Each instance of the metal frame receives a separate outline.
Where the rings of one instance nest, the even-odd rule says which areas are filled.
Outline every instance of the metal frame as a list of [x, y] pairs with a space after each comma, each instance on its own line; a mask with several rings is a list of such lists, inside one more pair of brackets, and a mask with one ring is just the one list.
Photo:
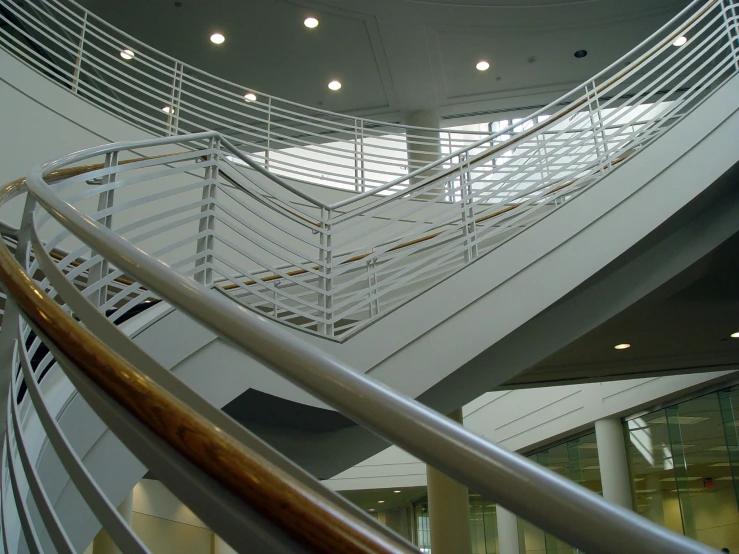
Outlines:
[[[17, 256], [27, 274], [47, 294], [163, 387], [272, 459], [282, 459], [183, 386], [112, 325], [137, 305], [162, 298], [355, 421], [571, 544], [591, 552], [710, 552], [706, 547], [651, 524], [539, 466], [478, 437], [422, 405], [370, 379], [261, 316], [331, 339], [342, 340], [493, 249], [589, 188], [669, 130], [739, 70], [736, 60], [736, 2], [695, 2], [627, 57], [636, 60], [625, 69], [620, 61], [539, 112], [496, 133], [468, 140], [446, 137], [454, 151], [395, 180], [370, 182], [368, 164], [394, 159], [395, 146], [373, 153], [364, 140], [386, 138], [390, 125], [318, 111], [292, 110], [289, 102], [265, 96], [234, 108], [234, 86], [150, 50], [67, 0], [46, 1], [53, 24], [5, 0], [0, 4], [54, 44], [55, 74], [81, 96], [165, 138], [101, 146], [64, 156], [31, 169]], [[72, 551], [24, 446], [21, 418], [34, 409], [79, 490], [127, 552], [143, 551], [67, 444], [38, 386], [42, 373], [57, 362], [81, 394], [133, 452], [153, 468], [174, 468], [168, 485], [231, 542], [245, 549], [262, 540], [260, 551], [287, 551], [294, 547], [255, 514], [234, 506], [229, 496], [160, 443], [76, 369], [42, 333], [19, 318], [10, 299], [8, 312], [13, 315], [3, 334], [3, 356], [10, 354], [11, 384], [7, 407], [10, 425], [4, 450], [3, 533], [22, 532], [31, 552], [43, 551], [35, 509], [58, 551]], [[318, 152], [337, 159], [325, 162], [338, 185], [349, 170], [351, 187], [364, 191], [329, 206], [279, 176], [306, 178], [305, 154]], [[51, 72], [14, 36], [0, 33], [0, 43], [42, 72]], [[209, 124], [233, 119], [227, 135], [211, 132], [177, 135], [196, 128], [195, 117]], [[78, 175], [48, 178], [78, 163], [106, 161]], [[313, 491], [318, 485], [284, 460], [277, 462]], [[138, 66], [117, 61], [117, 47], [134, 49]], [[30, 360], [44, 342], [52, 351], [34, 368]], [[428, 129], [418, 129], [410, 144], [428, 142]], [[164, 122], [155, 103], [165, 100], [172, 109]], [[127, 91], [125, 82], [134, 82], [146, 99]], [[682, 49], [671, 45], [683, 33], [690, 39]], [[18, 515], [19, 527], [8, 529], [12, 509]], [[27, 382], [28, 394], [19, 399], [20, 378]], [[246, 539], [237, 532], [245, 524], [254, 532]], [[350, 150], [334, 146], [342, 140], [355, 143]], [[28, 42], [35, 36], [19, 27]], [[330, 492], [325, 500], [342, 504]]]

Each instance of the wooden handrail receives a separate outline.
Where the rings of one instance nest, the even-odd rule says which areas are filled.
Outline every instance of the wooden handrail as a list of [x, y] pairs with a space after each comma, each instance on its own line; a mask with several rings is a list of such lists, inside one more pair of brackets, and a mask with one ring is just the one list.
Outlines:
[[[293, 539], [317, 552], [332, 553], [402, 553], [419, 552], [406, 543], [374, 532], [360, 520], [333, 505], [261, 456], [251, 451], [150, 379], [105, 345], [87, 329], [73, 320], [60, 305], [53, 301], [23, 269], [3, 243], [0, 247], [0, 278], [9, 297], [13, 298], [23, 312], [65, 356], [109, 396], [166, 443], [242, 501], [255, 509]], [[23, 189], [26, 181], [20, 178], [0, 190], [0, 204]], [[83, 170], [72, 168], [57, 173], [51, 178], [59, 178], [91, 170], [95, 165]]]
[[[222, 290], [229, 291], [238, 288], [242, 285], [247, 286], [268, 282], [289, 276], [298, 276], [308, 273], [308, 269], [298, 269], [289, 271], [283, 275], [273, 274], [260, 278], [258, 281], [250, 280], [239, 283], [232, 283], [221, 287]], [[385, 252], [394, 252], [424, 242], [431, 240], [445, 232], [442, 230], [398, 244]], [[474, 220], [474, 224], [478, 224], [506, 213], [520, 206], [521, 203], [508, 205], [494, 212], [478, 218]], [[343, 265], [358, 261], [371, 256], [374, 252], [367, 252], [352, 257], [342, 261], [339, 265]], [[570, 186], [576, 182], [576, 180], [571, 180], [545, 193], [543, 197], [549, 196]], [[611, 162], [611, 166], [616, 165], [626, 159], [629, 154], [625, 154], [616, 159]], [[312, 270], [319, 270], [319, 265], [313, 265]]]
[[[670, 44], [686, 30], [689, 26], [717, 4], [720, 0], [713, 0], [698, 11], [679, 28], [644, 54], [636, 61], [587, 94], [581, 99], [525, 132], [520, 134], [481, 154], [469, 161], [470, 165], [475, 164], [506, 149], [513, 145], [522, 141], [552, 125], [583, 105], [620, 80], [625, 78], [639, 68], [655, 53], [666, 45]], [[400, 194], [405, 195], [443, 180], [456, 172], [456, 168], [435, 175], [430, 181], [424, 181], [403, 190]], [[287, 272], [283, 275], [274, 274], [263, 277], [256, 281], [250, 279], [241, 283], [246, 286], [273, 281], [287, 276], [292, 277], [308, 273], [308, 269], [298, 269]], [[390, 252], [430, 240], [440, 235], [444, 231], [440, 231], [397, 245], [388, 251]], [[495, 213], [476, 219], [475, 223], [487, 220], [518, 207], [517, 203]], [[341, 265], [361, 260], [371, 255], [371, 251], [343, 261]], [[226, 291], [238, 288], [241, 284], [231, 283], [220, 288]], [[571, 185], [573, 181], [552, 190], [549, 194]], [[622, 160], [627, 156], [622, 156], [610, 165], [614, 165]], [[343, 213], [349, 213], [365, 208], [363, 206]], [[314, 265], [312, 269], [317, 270], [320, 266]], [[321, 224], [307, 220], [314, 225]]]

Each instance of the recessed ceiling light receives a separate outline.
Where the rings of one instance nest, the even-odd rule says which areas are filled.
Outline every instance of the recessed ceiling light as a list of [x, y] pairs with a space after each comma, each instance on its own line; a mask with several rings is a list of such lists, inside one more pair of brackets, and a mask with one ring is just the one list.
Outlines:
[[369, 509], [369, 512], [375, 512], [375, 509]]
[[120, 52], [120, 57], [124, 59], [124, 60], [128, 60], [132, 59], [135, 55], [135, 53], [131, 50], [129, 49], [125, 49]]
[[733, 338], [739, 338], [739, 332], [735, 332], [730, 335], [732, 339]]
[[342, 86], [342, 85], [339, 81], [333, 80], [328, 84], [328, 88], [334, 91], [338, 91]]
[[384, 500], [380, 500], [377, 502], [381, 504], [384, 503], [386, 502]]
[[614, 346], [614, 349], [621, 350], [627, 349], [631, 347], [631, 344], [626, 343], [622, 343]]
[[402, 490], [394, 490], [393, 492], [397, 494], [402, 492], [400, 491]]
[[476, 65], [477, 70], [482, 71], [486, 71], [490, 66], [489, 62], [488, 62], [484, 60], [480, 60]]
[[163, 112], [167, 113], [171, 113], [172, 109], [170, 106], [165, 106], [161, 108]]
[[256, 94], [250, 92], [250, 93], [245, 94], [244, 97], [246, 102], [253, 102], [257, 100], [257, 98]]
[[315, 28], [319, 25], [319, 21], [315, 18], [313, 17], [309, 17], [304, 20], [304, 25], [308, 28]]
[[578, 58], [579, 59], [586, 57], [588, 54], [587, 50], [586, 50], [582, 49], [584, 50], [579, 50], [574, 53], [574, 57]]
[[221, 44], [225, 41], [225, 36], [220, 33], [215, 33], [210, 36], [210, 39], [212, 43], [220, 45]]
[[673, 42], [673, 46], [678, 47], [682, 46], [687, 43], [688, 40], [686, 36], [680, 36]]

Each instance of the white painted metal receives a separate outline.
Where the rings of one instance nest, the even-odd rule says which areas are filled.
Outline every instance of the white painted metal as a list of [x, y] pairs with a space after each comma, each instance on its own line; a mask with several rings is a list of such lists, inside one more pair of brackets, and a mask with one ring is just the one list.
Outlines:
[[[655, 35], [627, 55], [628, 67], [619, 61], [543, 110], [418, 170], [331, 205], [314, 198], [274, 173], [280, 156], [303, 168], [299, 152], [278, 146], [269, 156], [270, 171], [261, 166], [259, 153], [251, 155], [239, 134], [201, 133], [179, 136], [170, 131], [187, 129], [187, 95], [175, 89], [188, 75], [179, 62], [154, 64], [149, 68], [175, 68], [165, 100], [170, 108], [164, 133], [172, 136], [166, 142], [141, 142], [94, 150], [63, 160], [59, 167], [104, 155], [141, 154], [174, 145], [187, 152], [102, 170], [66, 181], [58, 190], [63, 199], [96, 219], [116, 220], [115, 231], [140, 248], [264, 315], [290, 326], [335, 340], [343, 340], [490, 251], [587, 189], [667, 131], [737, 70], [734, 5], [714, 0], [705, 4], [693, 3]], [[367, 154], [354, 140], [366, 133], [369, 122], [351, 119], [351, 175], [363, 174]], [[86, 204], [93, 195], [108, 195], [126, 198], [94, 211]], [[95, 265], [91, 277], [106, 263], [94, 256], [70, 272], [75, 276]], [[336, 121], [312, 115], [311, 122], [332, 134]], [[120, 273], [112, 273], [88, 293], [100, 294]], [[128, 289], [105, 304], [109, 310], [134, 289]], [[96, 22], [86, 26], [86, 44], [92, 44]], [[282, 101], [270, 97], [268, 114], [274, 114]], [[62, 263], [87, 254], [82, 245]], [[268, 120], [269, 128], [288, 128], [282, 120]], [[677, 35], [690, 37], [681, 48], [672, 44]], [[58, 234], [48, 244], [57, 246], [70, 237]], [[137, 51], [134, 59], [143, 64], [148, 58]], [[322, 169], [340, 167], [327, 160]], [[314, 141], [309, 148], [327, 147]], [[287, 173], [300, 179], [300, 171]]]
[[[533, 464], [471, 434], [419, 404], [371, 380], [252, 312], [325, 337], [343, 339], [479, 258], [596, 183], [662, 135], [737, 71], [736, 3], [716, 0], [691, 5], [630, 55], [628, 68], [620, 61], [541, 112], [487, 137], [468, 139], [446, 136], [451, 152], [436, 162], [395, 179], [370, 177], [369, 165], [405, 158], [405, 136], [391, 126], [313, 110], [261, 95], [256, 102], [243, 103], [243, 90], [171, 59], [120, 33], [69, 1], [18, 4], [0, 0], [13, 34], [0, 30], [0, 41], [9, 50], [91, 102], [165, 138], [97, 147], [68, 155], [33, 169], [18, 251], [19, 262], [43, 290], [100, 335], [123, 356], [141, 363], [162, 381], [166, 372], [139, 350], [132, 349], [112, 324], [136, 307], [162, 297], [275, 368], [281, 374], [370, 429], [569, 542], [592, 552], [708, 552], [706, 548], [655, 527]], [[105, 404], [71, 366], [50, 352], [33, 362], [42, 342], [16, 314], [3, 334], [4, 347], [13, 346], [4, 475], [2, 522], [7, 551], [8, 529], [22, 530], [29, 551], [44, 551], [48, 538], [37, 533], [39, 521], [45, 522], [55, 547], [65, 551], [64, 531], [24, 451], [23, 424], [37, 412], [41, 377], [59, 372], [58, 359], [108, 423], [133, 433], [138, 431]], [[335, 183], [365, 192], [331, 205], [312, 198], [278, 175], [310, 180], [316, 175], [306, 162], [308, 153], [333, 157], [323, 163]], [[50, 172], [83, 163], [105, 162], [104, 167], [48, 185], [44, 179]], [[72, 468], [75, 459], [57, 439], [52, 445]], [[125, 64], [117, 54], [122, 48], [134, 49], [136, 64]], [[230, 131], [183, 134], [218, 124]], [[97, 503], [115, 529], [111, 503]], [[21, 377], [38, 381], [21, 397]], [[119, 528], [119, 538], [136, 552], [136, 543]], [[380, 150], [368, 147], [372, 137], [387, 142]], [[682, 34], [690, 39], [679, 49], [671, 43]], [[90, 484], [79, 472], [75, 483], [81, 490]], [[169, 389], [189, 394], [170, 381]]]

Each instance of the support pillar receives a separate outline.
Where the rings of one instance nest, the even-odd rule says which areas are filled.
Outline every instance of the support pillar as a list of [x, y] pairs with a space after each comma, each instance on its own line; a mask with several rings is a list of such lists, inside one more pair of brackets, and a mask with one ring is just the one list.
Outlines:
[[[432, 467], [427, 465], [427, 481], [430, 541], [431, 551], [435, 554], [470, 554], [472, 550], [468, 488], [464, 486]], [[462, 423], [462, 409], [457, 409], [448, 416], [457, 422]]]
[[[93, 541], [93, 554], [121, 554], [121, 550], [116, 545], [105, 529], [101, 529]], [[131, 492], [118, 507], [118, 512], [130, 527], [132, 525], [133, 503], [133, 492]]]
[[499, 547], [499, 554], [520, 554], [520, 536], [517, 515], [507, 510], [499, 504], [496, 507], [496, 514], [498, 535]]
[[221, 538], [217, 535], [214, 535], [214, 543], [213, 554], [236, 554], [236, 551]]
[[618, 418], [599, 419], [595, 423], [595, 430], [603, 493], [603, 497], [610, 502], [633, 511], [632, 487], [629, 473], [626, 446], [622, 421]]
[[[441, 155], [441, 144], [438, 130], [429, 131], [414, 129], [407, 129], [406, 142], [409, 173], [439, 159]], [[410, 113], [406, 119], [406, 123], [410, 126], [426, 127], [434, 129], [438, 129], [441, 120], [437, 111], [425, 110]], [[436, 172], [431, 171], [429, 175], [421, 174], [410, 179], [411, 186]]]

